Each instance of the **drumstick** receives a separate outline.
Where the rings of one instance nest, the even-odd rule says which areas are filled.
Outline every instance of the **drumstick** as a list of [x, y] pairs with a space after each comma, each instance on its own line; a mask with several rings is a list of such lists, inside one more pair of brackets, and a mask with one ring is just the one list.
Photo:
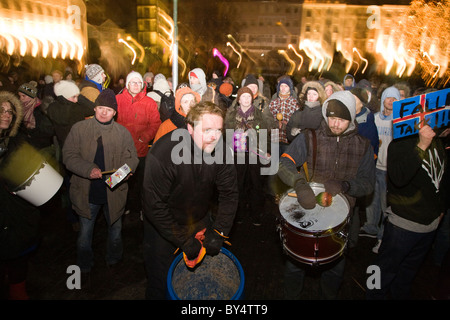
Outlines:
[[114, 172], [118, 170], [114, 169], [113, 170], [103, 171], [101, 173], [102, 175], [114, 173]]

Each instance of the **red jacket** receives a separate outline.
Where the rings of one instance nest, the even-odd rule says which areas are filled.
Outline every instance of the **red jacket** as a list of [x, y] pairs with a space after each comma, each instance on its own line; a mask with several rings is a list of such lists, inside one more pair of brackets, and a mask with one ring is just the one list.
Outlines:
[[116, 96], [118, 105], [117, 116], [117, 122], [121, 124], [127, 128], [131, 134], [137, 151], [138, 157], [145, 157], [149, 149], [149, 143], [153, 140], [158, 129], [161, 123], [160, 116], [156, 102], [146, 95], [145, 91], [142, 91], [134, 97], [132, 97], [126, 88], [121, 93]]

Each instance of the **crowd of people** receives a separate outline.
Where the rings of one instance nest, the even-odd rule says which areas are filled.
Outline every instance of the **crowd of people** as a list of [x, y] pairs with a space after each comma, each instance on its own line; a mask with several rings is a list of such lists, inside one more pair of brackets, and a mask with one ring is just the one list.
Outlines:
[[[31, 79], [19, 84], [12, 73], [0, 85], [0, 171], [17, 148], [24, 144], [30, 145], [43, 155], [65, 178], [60, 194], [67, 213], [67, 220], [78, 233], [76, 259], [84, 280], [95, 266], [92, 240], [96, 218], [102, 211], [109, 226], [105, 262], [111, 267], [122, 260], [123, 248], [121, 233], [123, 214], [139, 214], [144, 226], [144, 260], [148, 281], [146, 299], [166, 299], [166, 276], [176, 250], [181, 250], [187, 267], [195, 267], [207, 255], [217, 256], [233, 225], [249, 216], [254, 226], [260, 226], [266, 198], [276, 204], [286, 190], [293, 189], [302, 208], [312, 211], [318, 204], [310, 182], [321, 183], [326, 192], [334, 196], [341, 194], [349, 203], [349, 225], [347, 251], [355, 247], [359, 237], [372, 237], [378, 240], [373, 250], [382, 274], [381, 288], [367, 291], [367, 299], [407, 299], [412, 281], [426, 254], [433, 248], [435, 263], [444, 270], [435, 298], [448, 299], [450, 232], [448, 174], [449, 129], [423, 126], [417, 135], [394, 140], [392, 134], [393, 102], [437, 89], [410, 88], [406, 82], [383, 84], [370, 83], [368, 79], [358, 81], [349, 73], [340, 82], [324, 78], [303, 78], [296, 84], [291, 76], [281, 75], [272, 87], [262, 76], [249, 73], [239, 83], [214, 71], [209, 78], [201, 68], [190, 69], [186, 81], [173, 88], [171, 78], [159, 73], [132, 71], [110, 88], [108, 73], [99, 64], [88, 64], [81, 79], [75, 79], [71, 70], [56, 70], [39, 81]], [[0, 245], [0, 272], [2, 288], [9, 299], [26, 299], [27, 256], [37, 247], [38, 239], [39, 209], [11, 192], [7, 179], [1, 176]], [[336, 299], [342, 282], [345, 265], [345, 254], [324, 268], [320, 281], [323, 298]], [[285, 261], [285, 299], [297, 299], [301, 293], [305, 271], [303, 263], [290, 258]], [[104, 181], [125, 163], [132, 171], [118, 186], [111, 188]], [[277, 173], [270, 175], [262, 174], [262, 168], [275, 161], [280, 164]], [[359, 212], [364, 212], [366, 218], [363, 225], [359, 219]]]

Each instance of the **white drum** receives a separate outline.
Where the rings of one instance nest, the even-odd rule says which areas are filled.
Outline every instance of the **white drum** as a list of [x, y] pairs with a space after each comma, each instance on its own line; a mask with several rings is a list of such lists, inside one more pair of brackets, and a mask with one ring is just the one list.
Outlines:
[[[281, 215], [279, 221], [280, 236], [285, 250], [288, 254], [296, 260], [307, 264], [316, 265], [332, 262], [341, 256], [345, 248], [347, 241], [347, 228], [349, 217], [349, 204], [347, 200], [343, 195], [339, 194], [333, 197], [330, 207], [323, 207], [317, 204], [314, 209], [308, 210], [301, 207], [297, 200], [297, 197], [289, 195], [294, 190], [289, 190], [280, 200], [279, 209]], [[316, 195], [325, 191], [322, 184], [310, 183], [310, 185]]]

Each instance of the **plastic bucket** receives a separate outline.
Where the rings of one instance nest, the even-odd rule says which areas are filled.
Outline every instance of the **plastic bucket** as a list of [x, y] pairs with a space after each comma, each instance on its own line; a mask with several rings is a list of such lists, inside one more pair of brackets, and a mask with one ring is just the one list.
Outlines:
[[24, 186], [22, 186], [13, 192], [24, 199], [36, 206], [41, 206], [49, 200], [54, 196], [61, 186], [63, 182], [63, 178], [51, 165], [46, 162], [44, 162], [42, 167], [33, 174], [28, 180], [24, 182]]
[[33, 147], [27, 143], [22, 143], [7, 156], [2, 161], [0, 167], [0, 175], [5, 181], [10, 191], [36, 206], [41, 206], [53, 197], [62, 185], [63, 181], [63, 177], [48, 163], [43, 155]]
[[234, 255], [229, 251], [222, 247], [220, 253], [215, 256], [210, 256], [206, 255], [201, 263], [193, 269], [188, 268], [184, 263], [182, 253], [175, 258], [169, 270], [167, 280], [168, 298], [171, 300], [239, 300], [243, 299], [245, 279], [244, 272], [240, 263]]

